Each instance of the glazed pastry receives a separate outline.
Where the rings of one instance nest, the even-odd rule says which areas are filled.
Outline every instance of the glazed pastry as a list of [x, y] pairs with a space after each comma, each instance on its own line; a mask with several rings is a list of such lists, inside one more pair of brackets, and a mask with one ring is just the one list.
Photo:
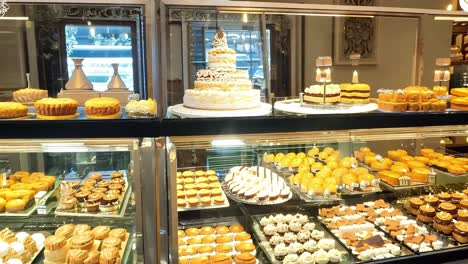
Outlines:
[[460, 201], [465, 197], [463, 193], [456, 192], [451, 194], [451, 203], [458, 207], [459, 209], [460, 205]]
[[91, 231], [91, 227], [89, 225], [85, 224], [79, 224], [75, 226], [74, 230], [73, 235], [76, 235], [81, 234], [87, 231]]
[[110, 228], [109, 226], [98, 226], [92, 229], [92, 233], [94, 234], [95, 239], [100, 240], [102, 240], [108, 237], [109, 236]]
[[251, 252], [255, 250], [256, 249], [254, 244], [249, 242], [244, 242], [237, 244], [235, 247], [237, 251], [242, 253], [245, 252]]
[[99, 259], [100, 253], [97, 251], [89, 251], [88, 254], [87, 258], [84, 260], [83, 264], [97, 264], [99, 263]]
[[127, 235], [127, 231], [123, 228], [115, 228], [117, 229], [113, 229], [109, 232], [109, 236], [113, 237], [117, 237], [121, 239], [123, 241], [125, 241]]
[[7, 201], [7, 202], [5, 206], [5, 211], [8, 212], [17, 212], [23, 210], [26, 205], [25, 201], [22, 199], [14, 199]]
[[436, 214], [435, 212], [435, 208], [434, 208], [428, 204], [424, 205], [421, 205], [419, 208], [418, 212], [417, 219], [424, 223], [429, 223], [433, 222], [433, 218], [434, 218]]
[[90, 99], [85, 102], [85, 113], [88, 118], [101, 119], [106, 119], [119, 118], [121, 115], [121, 109], [119, 101], [117, 99], [108, 97], [99, 97]]
[[44, 254], [45, 260], [53, 262], [62, 263], [64, 263], [68, 252], [68, 247], [66, 238], [62, 236], [50, 235], [44, 242], [45, 249]]
[[115, 248], [119, 249], [121, 248], [122, 240], [120, 238], [114, 237], [107, 237], [109, 238], [105, 238], [102, 242], [101, 248], [115, 247]]
[[116, 248], [105, 248], [100, 252], [99, 263], [102, 264], [116, 264], [120, 263], [120, 259], [119, 250]]
[[88, 179], [95, 180], [97, 182], [101, 181], [103, 176], [102, 173], [93, 173], [88, 176], [90, 178]]
[[45, 98], [37, 101], [34, 105], [35, 111], [38, 118], [43, 119], [67, 119], [76, 117], [76, 113], [78, 106], [77, 101], [67, 98]]
[[77, 249], [90, 250], [94, 243], [94, 235], [90, 231], [86, 231], [86, 232], [76, 234], [71, 238], [70, 243], [70, 247], [73, 249]]
[[87, 250], [79, 249], [70, 249], [67, 254], [65, 263], [68, 264], [73, 264], [84, 263], [84, 261], [88, 256], [88, 252]]
[[114, 173], [113, 171], [110, 175], [112, 179], [117, 178], [121, 178], [123, 177], [123, 173], [120, 171], [115, 171]]
[[451, 200], [451, 196], [450, 194], [445, 192], [440, 192], [442, 193], [437, 194], [438, 199], [439, 197], [440, 203], [446, 202], [450, 202]]
[[460, 221], [468, 222], [468, 210], [466, 209], [459, 209], [457, 212], [457, 220]]
[[447, 235], [451, 235], [453, 228], [452, 218], [453, 220], [452, 215], [446, 212], [442, 211], [437, 213], [434, 219], [433, 226], [434, 228], [443, 233]]
[[214, 234], [215, 230], [213, 227], [209, 226], [205, 226], [200, 229], [200, 234], [203, 235], [210, 235]]
[[67, 239], [69, 239], [73, 234], [75, 227], [73, 224], [65, 224], [56, 229], [55, 234], [57, 236], [63, 236]]
[[434, 207], [437, 207], [439, 202], [439, 199], [435, 196], [431, 194], [432, 195], [426, 195], [424, 198], [424, 202]]
[[216, 254], [210, 257], [210, 263], [223, 264], [231, 264], [233, 261], [231, 257], [224, 253], [219, 253], [221, 254]]

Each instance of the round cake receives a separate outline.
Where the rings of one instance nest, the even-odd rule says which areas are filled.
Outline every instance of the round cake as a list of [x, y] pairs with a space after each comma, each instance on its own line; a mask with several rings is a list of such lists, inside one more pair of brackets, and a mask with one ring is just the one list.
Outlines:
[[341, 93], [340, 97], [340, 101], [343, 103], [354, 104], [364, 104], [369, 103], [370, 93], [370, 86], [366, 84], [357, 84], [345, 83], [340, 85]]
[[27, 116], [28, 110], [27, 106], [24, 105], [20, 103], [14, 102], [0, 102], [0, 119], [4, 119], [17, 118]]
[[309, 87], [304, 90], [303, 101], [306, 103], [324, 104], [324, 96], [325, 98], [325, 103], [338, 103], [340, 100], [340, 86], [336, 84], [328, 84], [325, 89], [324, 85], [313, 85]]
[[149, 100], [132, 100], [128, 102], [125, 108], [126, 112], [129, 116], [136, 116], [134, 117], [143, 116], [155, 116], [157, 112], [157, 103], [151, 99], [147, 99]]
[[119, 118], [121, 115], [121, 108], [120, 103], [117, 99], [108, 97], [99, 97], [97, 98], [90, 99], [85, 102], [85, 113], [88, 118], [99, 119], [106, 119]]
[[226, 35], [221, 28], [215, 35], [212, 44], [212, 48], [208, 52], [208, 69], [202, 69], [197, 72], [197, 78], [194, 83], [194, 89], [189, 89], [185, 91], [183, 102], [184, 106], [192, 108], [212, 110], [233, 110], [254, 108], [260, 106], [260, 91], [252, 89], [252, 84], [247, 70], [236, 70], [236, 52], [228, 47], [227, 42]]
[[68, 98], [44, 98], [37, 101], [34, 105], [37, 117], [40, 119], [67, 119], [74, 118], [78, 116], [77, 112], [78, 104], [75, 100]]

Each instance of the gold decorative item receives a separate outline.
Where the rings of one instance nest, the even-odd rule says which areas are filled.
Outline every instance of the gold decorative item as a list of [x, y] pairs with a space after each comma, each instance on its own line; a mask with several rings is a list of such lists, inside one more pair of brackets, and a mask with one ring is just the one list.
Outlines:
[[112, 65], [113, 69], [114, 70], [113, 75], [107, 86], [108, 90], [123, 89], [128, 89], [120, 76], [118, 70], [119, 65], [118, 63], [114, 63], [110, 65]]
[[72, 59], [75, 65], [75, 69], [70, 79], [69, 80], [65, 85], [65, 89], [68, 90], [91, 90], [93, 89], [93, 85], [87, 78], [82, 68], [82, 63], [84, 59], [80, 58], [74, 58], [76, 59]]

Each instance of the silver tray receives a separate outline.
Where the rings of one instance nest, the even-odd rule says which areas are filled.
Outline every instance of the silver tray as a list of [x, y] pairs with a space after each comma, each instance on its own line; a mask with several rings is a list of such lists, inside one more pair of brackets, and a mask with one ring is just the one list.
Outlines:
[[268, 201], [270, 200], [265, 201], [261, 201], [256, 198], [247, 200], [248, 199], [243, 199], [231, 193], [229, 189], [223, 182], [222, 187], [227, 196], [234, 201], [246, 204], [259, 205], [272, 205], [285, 203], [291, 199], [293, 195], [292, 188], [288, 198], [282, 198], [280, 197], [274, 201]]
[[54, 194], [60, 184], [60, 180], [56, 179], [54, 187], [45, 194], [40, 200], [36, 201], [34, 199], [30, 201], [26, 204], [25, 209], [20, 211], [14, 212], [6, 212], [0, 213], [0, 217], [29, 217], [38, 209], [39, 205], [44, 204], [45, 204], [50, 197]]
[[[122, 170], [123, 174], [123, 177], [126, 181], [124, 194], [121, 199], [119, 204], [119, 208], [117, 210], [109, 212], [87, 212], [86, 208], [81, 208], [77, 205], [75, 209], [65, 210], [60, 208], [60, 202], [59, 202], [54, 214], [61, 216], [72, 216], [77, 217], [75, 216], [92, 217], [123, 217], [127, 208], [132, 191], [132, 187], [129, 183], [127, 179], [126, 171]], [[96, 171], [88, 173], [86, 180], [90, 174], [98, 172], [103, 174], [103, 180], [108, 180], [110, 177], [110, 173], [115, 171]]]
[[[269, 243], [263, 232], [261, 230], [259, 222], [262, 217], [267, 217], [271, 214], [264, 214], [262, 215], [255, 215], [251, 216], [253, 224], [252, 228], [253, 228], [255, 238], [256, 238], [260, 247], [264, 252], [270, 262], [274, 264], [279, 264], [284, 263], [275, 258], [273, 249]], [[320, 223], [313, 218], [309, 216], [309, 222], [316, 224], [316, 230], [323, 231], [325, 234], [324, 238], [332, 239], [335, 240], [335, 248], [340, 251], [345, 252], [346, 254], [340, 263], [354, 263], [350, 254], [349, 251], [326, 230], [322, 227]]]

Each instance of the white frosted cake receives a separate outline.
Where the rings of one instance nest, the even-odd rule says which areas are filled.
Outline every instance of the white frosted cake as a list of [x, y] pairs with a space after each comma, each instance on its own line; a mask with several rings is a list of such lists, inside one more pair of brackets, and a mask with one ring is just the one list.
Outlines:
[[247, 70], [236, 70], [236, 52], [228, 47], [226, 37], [224, 32], [221, 28], [215, 35], [212, 45], [213, 47], [208, 52], [208, 69], [202, 69], [197, 72], [197, 78], [194, 83], [194, 89], [185, 90], [183, 101], [184, 106], [198, 109], [219, 110], [230, 110], [254, 108], [260, 106], [260, 91], [252, 89], [252, 84], [249, 78]]
[[325, 89], [324, 85], [313, 85], [304, 89], [303, 101], [307, 103], [312, 103], [323, 104], [324, 102], [324, 94], [325, 96], [325, 103], [338, 103], [340, 100], [340, 94], [341, 90], [339, 85], [335, 84], [328, 84]]

